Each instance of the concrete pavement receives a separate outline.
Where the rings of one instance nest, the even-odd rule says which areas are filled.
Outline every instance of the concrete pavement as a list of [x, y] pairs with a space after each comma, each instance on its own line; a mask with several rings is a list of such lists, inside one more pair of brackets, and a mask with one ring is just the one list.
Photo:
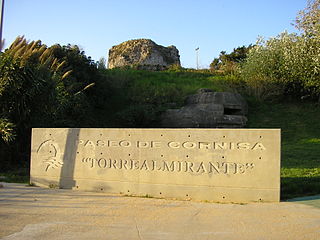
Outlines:
[[270, 239], [289, 240], [302, 239], [313, 240], [320, 239], [320, 209], [314, 206], [320, 206], [320, 197], [311, 200], [316, 204], [312, 206], [300, 203], [308, 202], [308, 198], [302, 201], [273, 203], [225, 204], [158, 199], [129, 197], [99, 193], [86, 192], [58, 189], [47, 189], [35, 187], [29, 187], [22, 184], [0, 183], [4, 186], [0, 190], [0, 239], [7, 240], [37, 240], [44, 239], [48, 240], [59, 239], [77, 240], [88, 239], [124, 239], [128, 240], [153, 239], [221, 239], [227, 240], [252, 239]]

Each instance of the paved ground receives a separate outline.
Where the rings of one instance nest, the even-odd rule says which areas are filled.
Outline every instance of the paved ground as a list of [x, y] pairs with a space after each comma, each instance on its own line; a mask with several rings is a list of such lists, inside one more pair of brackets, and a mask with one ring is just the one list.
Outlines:
[[[109, 195], [98, 193], [88, 193], [68, 190], [48, 189], [29, 187], [19, 184], [1, 183], [5, 186], [0, 189], [0, 238], [4, 240], [38, 240], [43, 239], [48, 240], [65, 239], [69, 240], [96, 239], [123, 239], [127, 240], [136, 239], [211, 239], [235, 240], [244, 239], [248, 240], [253, 239], [261, 240], [266, 239], [293, 240], [297, 239], [320, 240], [320, 208], [315, 207], [320, 205], [320, 196], [310, 199], [299, 199], [294, 202], [269, 203], [237, 204], [220, 204], [145, 198], [124, 197], [116, 195]], [[302, 203], [310, 204], [313, 200], [314, 207]]]

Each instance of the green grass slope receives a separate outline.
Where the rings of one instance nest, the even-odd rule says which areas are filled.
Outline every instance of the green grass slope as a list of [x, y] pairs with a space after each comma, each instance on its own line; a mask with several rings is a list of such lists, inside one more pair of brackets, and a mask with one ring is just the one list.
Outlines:
[[[200, 88], [210, 88], [215, 91], [235, 91], [234, 87], [244, 93], [245, 86], [235, 77], [213, 75], [207, 72], [187, 71], [175, 71], [153, 72], [133, 70], [124, 70], [115, 69], [111, 70], [105, 70], [104, 74], [109, 78], [113, 88], [113, 93], [108, 104], [100, 111], [109, 113], [110, 119], [108, 126], [119, 127], [157, 127], [159, 114], [164, 110], [168, 108], [180, 107], [187, 95], [195, 93]], [[286, 199], [301, 196], [320, 194], [320, 106], [314, 103], [306, 102], [295, 102], [287, 100], [276, 100], [271, 103], [258, 101], [247, 95], [249, 105], [248, 128], [280, 128], [282, 133], [281, 184], [281, 198]]]
[[[228, 83], [232, 81], [232, 78], [216, 76], [206, 72], [188, 72], [184, 71], [178, 72], [169, 71], [155, 72], [129, 69], [131, 70], [111, 69], [113, 70], [105, 70], [104, 74], [109, 81], [112, 89], [112, 94], [107, 103], [100, 109], [101, 113], [95, 116], [109, 116], [109, 122], [105, 124], [112, 127], [157, 127], [160, 113], [168, 108], [177, 108], [182, 105], [186, 96], [194, 93], [200, 88], [209, 88], [215, 91], [230, 91], [232, 90]], [[106, 118], [104, 117], [99, 124], [100, 125]]]
[[265, 103], [251, 102], [248, 116], [249, 122], [247, 127], [254, 128], [281, 128], [282, 141], [281, 148], [281, 198], [286, 199], [301, 196], [320, 194], [320, 105], [313, 103], [290, 102], [272, 103]]

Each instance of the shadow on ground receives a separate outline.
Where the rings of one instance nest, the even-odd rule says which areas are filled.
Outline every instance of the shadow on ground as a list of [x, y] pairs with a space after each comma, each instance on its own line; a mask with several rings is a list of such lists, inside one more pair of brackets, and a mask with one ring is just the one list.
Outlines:
[[287, 202], [292, 202], [304, 204], [319, 208], [320, 208], [320, 195], [314, 195], [316, 196], [311, 196], [305, 197], [295, 198], [287, 200]]

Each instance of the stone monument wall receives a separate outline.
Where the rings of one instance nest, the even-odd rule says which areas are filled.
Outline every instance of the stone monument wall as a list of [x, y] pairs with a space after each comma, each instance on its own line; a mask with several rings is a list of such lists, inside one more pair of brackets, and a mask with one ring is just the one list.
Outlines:
[[44, 187], [56, 187], [88, 191], [97, 191], [130, 195], [225, 202], [246, 202], [263, 201], [270, 202], [279, 201], [280, 197], [280, 130], [276, 129], [113, 129], [59, 128], [55, 129], [45, 128], [37, 128], [32, 131], [31, 175], [31, 183]]

